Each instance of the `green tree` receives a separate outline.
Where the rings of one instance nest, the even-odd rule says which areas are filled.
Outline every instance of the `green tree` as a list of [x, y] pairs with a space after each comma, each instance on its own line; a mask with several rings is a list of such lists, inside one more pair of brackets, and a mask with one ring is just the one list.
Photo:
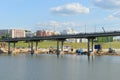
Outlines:
[[0, 34], [0, 39], [1, 41], [2, 37]]
[[5, 38], [10, 38], [10, 34], [8, 32], [6, 35], [5, 33]]
[[113, 40], [113, 36], [109, 36], [111, 37], [97, 37], [96, 43], [97, 42], [112, 42]]
[[32, 32], [29, 30], [25, 30], [25, 32]]

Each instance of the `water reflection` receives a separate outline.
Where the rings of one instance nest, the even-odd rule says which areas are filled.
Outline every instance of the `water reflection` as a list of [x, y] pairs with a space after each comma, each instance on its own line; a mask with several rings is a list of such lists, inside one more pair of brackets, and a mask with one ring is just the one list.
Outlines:
[[65, 55], [57, 57], [56, 55], [43, 54], [41, 55], [34, 55], [32, 56], [28, 54], [29, 55], [10, 55], [12, 56], [4, 55], [0, 55], [0, 65], [1, 63], [0, 72], [0, 76], [1, 80], [110, 80], [119, 79], [120, 70], [119, 65], [120, 67], [120, 59], [119, 57], [111, 56], [90, 56], [88, 60], [88, 57], [84, 55], [83, 56], [71, 55]]

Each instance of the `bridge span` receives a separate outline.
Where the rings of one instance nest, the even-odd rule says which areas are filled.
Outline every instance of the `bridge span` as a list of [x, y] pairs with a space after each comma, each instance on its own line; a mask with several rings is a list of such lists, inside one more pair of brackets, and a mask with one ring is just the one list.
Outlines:
[[41, 40], [56, 40], [57, 42], [57, 55], [59, 55], [59, 42], [60, 40], [62, 44], [61, 45], [62, 47], [61, 48], [63, 51], [63, 41], [64, 43], [65, 39], [74, 38], [84, 38], [88, 39], [88, 56], [90, 56], [90, 41], [92, 41], [92, 52], [93, 50], [93, 41], [96, 37], [100, 37], [115, 36], [120, 36], [120, 31], [112, 31], [110, 32], [102, 32], [88, 33], [82, 33], [74, 34], [60, 35], [47, 36], [43, 36], [35, 37], [37, 36], [32, 37], [28, 37], [18, 38], [9, 38], [1, 39], [0, 42], [8, 42], [8, 53], [10, 53], [10, 43], [14, 43], [14, 49], [15, 47], [15, 43], [19, 41], [30, 41], [31, 43], [31, 54], [34, 54], [33, 43], [34, 42], [36, 42], [36, 49], [37, 51], [38, 42]]

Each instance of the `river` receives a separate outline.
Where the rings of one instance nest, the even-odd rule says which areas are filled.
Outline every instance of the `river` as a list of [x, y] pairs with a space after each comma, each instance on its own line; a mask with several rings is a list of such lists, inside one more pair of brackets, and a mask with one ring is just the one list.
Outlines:
[[89, 61], [87, 56], [86, 56], [66, 55], [58, 57], [55, 55], [43, 54], [41, 55], [32, 55], [34, 56], [28, 55], [17, 55], [13, 56], [5, 55], [0, 55], [0, 80], [119, 80], [120, 78], [120, 57], [116, 56], [98, 56], [90, 57]]

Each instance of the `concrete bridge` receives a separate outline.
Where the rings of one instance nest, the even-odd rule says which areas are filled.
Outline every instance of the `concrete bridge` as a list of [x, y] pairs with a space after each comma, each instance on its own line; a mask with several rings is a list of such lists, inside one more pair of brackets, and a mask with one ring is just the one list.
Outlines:
[[35, 37], [37, 36], [32, 37], [28, 37], [18, 38], [7, 38], [0, 40], [0, 42], [7, 42], [8, 44], [8, 55], [10, 52], [10, 43], [14, 43], [14, 49], [15, 47], [16, 42], [21, 41], [27, 41], [31, 42], [31, 54], [34, 54], [33, 43], [34, 42], [36, 42], [36, 49], [37, 51], [38, 43], [41, 39], [42, 40], [56, 40], [57, 42], [57, 55], [59, 55], [59, 44], [60, 40], [62, 44], [61, 43], [61, 47], [62, 45], [61, 50], [63, 50], [63, 47], [65, 39], [74, 38], [86, 38], [88, 41], [88, 56], [90, 56], [90, 40], [92, 43], [91, 47], [92, 45], [92, 52], [93, 50], [93, 41], [96, 37], [100, 37], [115, 36], [120, 36], [120, 31], [113, 31], [109, 32], [102, 32], [88, 33], [81, 33], [75, 34], [61, 35], [46, 36]]

